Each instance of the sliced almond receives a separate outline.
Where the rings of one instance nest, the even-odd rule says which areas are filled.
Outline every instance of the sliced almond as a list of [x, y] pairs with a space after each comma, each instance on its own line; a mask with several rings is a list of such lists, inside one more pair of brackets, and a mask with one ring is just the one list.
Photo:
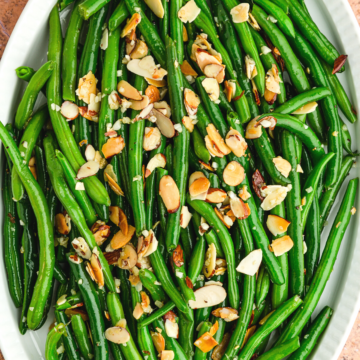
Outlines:
[[216, 146], [222, 154], [227, 155], [231, 152], [230, 148], [226, 145], [224, 140], [221, 136], [218, 131], [213, 124], [209, 124], [206, 128], [208, 135], [212, 142], [214, 142]]
[[111, 248], [114, 249], [122, 248], [123, 247], [130, 242], [132, 238], [135, 233], [135, 229], [132, 225], [128, 225], [128, 230], [126, 236], [124, 233], [121, 229], [115, 234], [111, 240], [110, 245], [111, 243]]
[[207, 192], [206, 198], [206, 202], [217, 204], [224, 202], [227, 196], [227, 194], [224, 190], [215, 188], [209, 188]]
[[124, 80], [122, 80], [118, 83], [117, 88], [118, 92], [125, 97], [132, 100], [141, 100], [144, 98], [143, 97], [138, 90], [126, 81]]
[[118, 260], [118, 266], [119, 268], [128, 270], [133, 268], [136, 264], [138, 259], [136, 251], [134, 247], [131, 243], [128, 243], [121, 249], [120, 256]]
[[144, 236], [140, 236], [138, 240], [137, 249], [138, 261], [144, 256], [148, 249], [150, 245], [150, 242]]
[[156, 69], [156, 65], [152, 56], [148, 55], [141, 59], [134, 59], [130, 60], [127, 64], [127, 69], [131, 72], [137, 75], [155, 80], [163, 80], [161, 79], [154, 79], [153, 75]]
[[161, 333], [151, 331], [150, 333], [151, 335], [152, 341], [156, 350], [160, 355], [165, 349], [165, 340]]
[[[212, 101], [216, 101], [219, 99], [220, 93], [220, 89], [219, 84], [215, 78], [207, 78], [202, 81], [202, 85]], [[209, 65], [207, 66], [211, 66], [213, 65]]]
[[[273, 69], [269, 69], [266, 75], [265, 85], [267, 90], [272, 93], [279, 94], [281, 93], [280, 86], [280, 78], [277, 76], [275, 71], [275, 75]], [[277, 68], [275, 64], [272, 65], [276, 67], [276, 71], [277, 69]]]
[[287, 229], [291, 222], [279, 216], [270, 214], [271, 215], [268, 215], [267, 221], [266, 223], [269, 230], [274, 236], [277, 236], [287, 231]]
[[277, 157], [272, 159], [273, 163], [274, 163], [276, 168], [283, 176], [287, 178], [289, 176], [291, 169], [291, 165], [288, 161], [284, 159], [280, 156]]
[[73, 247], [78, 255], [85, 259], [90, 259], [90, 258], [92, 254], [91, 250], [89, 246], [86, 242], [82, 237], [77, 237], [79, 238], [75, 238], [71, 243]]
[[173, 338], [177, 339], [179, 336], [179, 325], [175, 322], [170, 321], [172, 320], [166, 319], [165, 322], [165, 329], [167, 336]]
[[64, 101], [61, 106], [60, 111], [63, 116], [68, 120], [73, 120], [78, 117], [79, 113], [79, 107], [75, 104], [69, 101]]
[[214, 209], [214, 210], [216, 214], [225, 226], [229, 229], [230, 229], [233, 224], [229, 216], [225, 215], [221, 212], [219, 210], [216, 206]]
[[162, 18], [164, 17], [164, 9], [161, 0], [144, 0], [145, 2], [157, 17]]
[[85, 157], [87, 161], [91, 161], [95, 160], [95, 158], [96, 152], [93, 146], [89, 144], [89, 146], [88, 144], [85, 150]]
[[205, 256], [205, 260], [203, 268], [203, 274], [204, 274], [206, 278], [210, 279], [215, 274], [216, 260], [216, 249], [214, 244], [210, 244], [206, 252]]
[[161, 142], [161, 135], [160, 130], [156, 127], [146, 127], [144, 132], [143, 143], [143, 149], [146, 151], [150, 151], [156, 149], [160, 146]]
[[152, 113], [156, 118], [156, 124], [160, 131], [165, 137], [170, 138], [174, 137], [175, 135], [175, 131], [174, 126], [171, 120], [161, 112], [156, 109], [152, 109]]
[[144, 312], [148, 314], [152, 312], [152, 310], [149, 296], [143, 291], [140, 292], [141, 298], [141, 305], [144, 311]]
[[142, 110], [136, 117], [137, 120], [143, 119], [147, 119], [151, 117], [152, 115], [152, 111], [154, 107], [154, 105], [152, 104], [150, 104]]
[[159, 186], [159, 193], [163, 201], [166, 208], [169, 213], [173, 213], [177, 211], [179, 209], [180, 205], [180, 195], [179, 190], [175, 182], [171, 176], [167, 175], [166, 175], [161, 178]]
[[247, 185], [243, 185], [239, 191], [239, 196], [243, 201], [247, 201], [251, 196], [251, 195], [248, 190], [247, 187]]
[[226, 95], [228, 102], [230, 103], [233, 98], [236, 88], [236, 83], [232, 81], [225, 81], [224, 85], [225, 89], [224, 91]]
[[106, 225], [104, 221], [99, 220], [95, 222], [91, 228], [91, 231], [94, 235], [97, 245], [101, 246], [106, 239], [110, 236], [110, 226]]
[[251, 213], [251, 211], [249, 205], [244, 203], [240, 198], [236, 197], [232, 198], [230, 198], [230, 207], [235, 217], [241, 220], [246, 219]]
[[164, 168], [166, 164], [166, 159], [165, 155], [161, 154], [157, 154], [152, 158], [151, 158], [146, 167], [145, 174], [145, 178], [146, 178], [151, 175], [151, 174], [156, 168], [161, 167], [159, 168]]
[[191, 133], [192, 133], [194, 129], [194, 125], [191, 118], [189, 116], [185, 116], [182, 118], [182, 122], [187, 130]]
[[150, 255], [154, 252], [155, 252], [158, 246], [158, 241], [156, 238], [154, 233], [152, 229], [150, 229], [149, 232], [148, 236], [145, 238], [146, 240], [149, 244], [148, 248], [144, 256], [145, 257], [149, 256]]
[[127, 236], [129, 227], [127, 219], [125, 214], [121, 208], [117, 206], [110, 206], [109, 208], [110, 216], [110, 220], [122, 230], [123, 235]]
[[188, 23], [190, 23], [194, 21], [201, 11], [201, 10], [196, 4], [194, 0], [189, 0], [178, 12], [178, 18], [184, 23], [190, 22]]
[[169, 118], [171, 118], [171, 109], [167, 102], [165, 101], [161, 101], [159, 102], [155, 102], [154, 104], [154, 108], [158, 110], [163, 113], [163, 114]]
[[212, 141], [208, 135], [206, 135], [204, 141], [205, 139], [205, 145], [207, 149], [210, 153], [212, 156], [216, 157], [220, 157], [220, 158], [224, 157], [224, 155], [218, 148], [215, 143], [215, 142]]
[[195, 60], [199, 67], [202, 72], [204, 72], [205, 67], [209, 65], [214, 64], [221, 65], [221, 62], [214, 56], [210, 54], [206, 51], [200, 48], [193, 45], [195, 52], [194, 57], [195, 55]]
[[130, 56], [131, 59], [141, 59], [145, 57], [148, 53], [148, 47], [145, 42], [141, 40], [137, 40], [134, 49], [131, 51]]
[[206, 177], [203, 172], [199, 171], [195, 171], [197, 172], [192, 173], [189, 178], [189, 187], [191, 186], [194, 181], [200, 178], [206, 178]]
[[212, 315], [213, 315], [216, 317], [223, 319], [227, 322], [230, 322], [235, 320], [239, 318], [237, 310], [230, 307], [221, 307], [212, 311]]
[[274, 130], [277, 123], [277, 119], [275, 117], [271, 116], [267, 116], [260, 119], [260, 120], [256, 122], [255, 127], [259, 127], [260, 125], [265, 128], [269, 128], [270, 130]]
[[104, 175], [105, 181], [106, 182], [108, 183], [111, 190], [114, 191], [115, 194], [120, 196], [124, 196], [124, 193], [118, 184], [114, 179], [113, 177], [108, 174], [108, 173], [104, 171]]
[[290, 236], [286, 235], [282, 237], [274, 240], [273, 241], [271, 244], [271, 247], [274, 253], [277, 257], [282, 255], [287, 252], [293, 247], [294, 243]]
[[92, 268], [95, 279], [95, 281], [101, 289], [105, 284], [103, 272], [98, 256], [94, 253], [91, 254], [90, 260], [91, 268]]
[[[204, 74], [207, 78], [210, 78], [216, 80], [216, 83], [219, 84], [223, 82], [225, 74], [225, 69], [224, 65], [214, 64], [208, 64], [210, 65], [206, 65], [203, 70]], [[218, 99], [213, 100], [212, 98], [212, 101], [216, 101]], [[218, 90], [213, 89], [216, 91]]]
[[125, 146], [125, 143], [123, 138], [120, 135], [116, 137], [109, 138], [106, 142], [102, 147], [102, 151], [106, 159], [118, 154], [122, 151]]
[[183, 251], [180, 245], [178, 245], [173, 252], [172, 257], [173, 264], [177, 267], [181, 267], [185, 264], [184, 263]]
[[245, 177], [245, 173], [244, 169], [239, 163], [235, 161], [230, 161], [227, 165], [224, 170], [223, 175], [223, 179], [226, 184], [230, 186], [237, 186], [241, 184]]
[[180, 217], [180, 226], [185, 229], [188, 225], [192, 217], [192, 215], [189, 211], [187, 206], [183, 205], [185, 206], [182, 206]]
[[197, 289], [194, 292], [196, 300], [189, 300], [189, 306], [193, 309], [197, 309], [207, 307], [211, 307], [219, 304], [224, 301], [227, 295], [226, 291], [222, 286], [216, 285], [209, 285]]
[[95, 161], [88, 161], [88, 162], [81, 166], [78, 171], [77, 175], [76, 180], [80, 180], [91, 176], [96, 175], [99, 170], [99, 164]]
[[193, 69], [187, 60], [184, 60], [182, 64], [180, 65], [181, 71], [185, 76], [191, 76], [196, 77], [198, 76], [197, 72]]
[[76, 264], [79, 264], [83, 262], [82, 258], [80, 257], [76, 254], [71, 254], [69, 257], [69, 261], [70, 261]]
[[307, 114], [313, 112], [317, 108], [318, 104], [317, 102], [311, 102], [307, 104], [298, 109], [291, 113], [294, 115]]
[[175, 359], [175, 355], [173, 350], [163, 350], [161, 353], [160, 360], [173, 360]]
[[268, 211], [272, 209], [278, 205], [283, 202], [286, 197], [288, 190], [288, 188], [279, 186], [281, 187], [276, 189], [268, 195], [265, 198], [261, 205], [263, 209], [263, 210]]
[[131, 103], [130, 108], [134, 110], [138, 110], [139, 111], [145, 109], [150, 103], [150, 101], [147, 95], [144, 95], [142, 99], [143, 100], [132, 100]]
[[189, 188], [189, 191], [190, 195], [192, 198], [197, 196], [202, 193], [207, 192], [210, 187], [210, 182], [206, 177], [204, 178], [201, 177], [193, 182]]
[[79, 79], [79, 82], [77, 92], [78, 98], [88, 104], [90, 103], [90, 95], [92, 94], [96, 95], [97, 91], [96, 90], [96, 85], [97, 81], [94, 74], [90, 71], [86, 75]]
[[232, 19], [234, 23], [240, 23], [248, 21], [249, 17], [250, 6], [249, 3], [242, 3], [236, 6], [231, 9], [230, 14], [232, 15]]
[[262, 261], [262, 250], [260, 249], [256, 249], [258, 250], [254, 250], [248, 254], [245, 258], [243, 258], [239, 264], [236, 269], [238, 272], [246, 274], [250, 276], [252, 276], [256, 274], [259, 268]]
[[150, 103], [151, 104], [155, 102], [161, 101], [160, 100], [160, 93], [157, 87], [150, 85], [150, 87], [149, 85], [145, 91], [145, 95], [147, 95], [149, 99]]
[[167, 85], [167, 81], [165, 80], [155, 80], [151, 78], [145, 78], [145, 80], [149, 83], [147, 84], [152, 85], [158, 88], [161, 88], [166, 86]]
[[137, 303], [133, 311], [133, 317], [137, 320], [139, 320], [144, 313], [144, 311], [140, 303]]
[[273, 105], [275, 102], [277, 98], [277, 93], [271, 91], [266, 88], [264, 94], [264, 98], [266, 102], [270, 105]]
[[246, 75], [249, 80], [253, 79], [255, 74], [256, 72], [257, 74], [256, 68], [256, 64], [255, 60], [248, 55], [247, 56], [246, 54], [245, 59]]
[[122, 38], [130, 34], [137, 26], [140, 22], [141, 20], [141, 16], [139, 13], [135, 12], [129, 20], [125, 26], [121, 33], [121, 36]]
[[200, 349], [203, 353], [206, 353], [212, 350], [218, 344], [217, 342], [209, 332], [206, 332], [198, 338], [194, 343], [194, 345]]
[[241, 157], [244, 156], [248, 146], [245, 140], [237, 130], [231, 129], [230, 130], [227, 134], [225, 140], [226, 144], [237, 157]]
[[197, 112], [198, 107], [200, 104], [200, 99], [196, 93], [191, 90], [187, 88], [185, 88], [184, 91], [184, 102], [187, 113], [191, 116], [196, 114]]
[[249, 122], [246, 128], [245, 138], [248, 139], [256, 139], [261, 137], [262, 135], [262, 126], [255, 126], [257, 123], [257, 118], [255, 118]]
[[105, 337], [107, 340], [117, 344], [123, 344], [127, 343], [130, 339], [131, 338], [129, 332], [124, 328], [115, 326], [110, 328], [106, 329], [105, 333]]
[[55, 227], [58, 232], [63, 235], [68, 235], [71, 229], [71, 224], [66, 218], [67, 215], [65, 215], [61, 213], [60, 213], [55, 216]]

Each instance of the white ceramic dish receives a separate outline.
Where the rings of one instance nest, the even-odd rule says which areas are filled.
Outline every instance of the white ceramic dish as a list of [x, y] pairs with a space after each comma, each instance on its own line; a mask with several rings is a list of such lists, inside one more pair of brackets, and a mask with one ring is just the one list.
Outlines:
[[[337, 360], [348, 336], [360, 306], [360, 241], [356, 241], [359, 233], [359, 210], [353, 218], [344, 238], [337, 261], [330, 279], [314, 315], [327, 304], [334, 309], [334, 314], [321, 342], [311, 358], [318, 360]], [[37, 69], [46, 59], [48, 37], [47, 32], [47, 24], [48, 16], [56, 0], [29, 0], [12, 34], [0, 64], [0, 120], [4, 123], [12, 121], [21, 95], [24, 90], [24, 83], [16, 78], [15, 70], [18, 66], [27, 65]], [[346, 72], [340, 75], [340, 79], [357, 109], [360, 110], [360, 85], [358, 81], [360, 77], [360, 32], [354, 15], [347, 0], [312, 0], [308, 5], [311, 14], [321, 29], [335, 45], [339, 49], [340, 53], [349, 55]], [[20, 313], [13, 305], [9, 295], [4, 263], [0, 264], [0, 347], [6, 360], [25, 360], [44, 359], [45, 342], [48, 326], [53, 319], [53, 314], [50, 314], [47, 324], [38, 332], [28, 332], [25, 336], [19, 335], [18, 326]], [[360, 124], [349, 126], [353, 140], [353, 144], [360, 144]], [[360, 175], [359, 167], [354, 167], [351, 172], [350, 178]], [[344, 186], [337, 199], [334, 209], [338, 208], [337, 204], [344, 193]], [[323, 233], [322, 249], [329, 229], [329, 225]], [[336, 216], [333, 211], [329, 221], [330, 225]], [[359, 195], [355, 207], [360, 210]], [[3, 259], [3, 249], [1, 245], [0, 250], [0, 258]], [[0, 209], [0, 217], [5, 216]], [[0, 204], [2, 201], [2, 194], [0, 194]], [[61, 18], [67, 17], [65, 12]]]

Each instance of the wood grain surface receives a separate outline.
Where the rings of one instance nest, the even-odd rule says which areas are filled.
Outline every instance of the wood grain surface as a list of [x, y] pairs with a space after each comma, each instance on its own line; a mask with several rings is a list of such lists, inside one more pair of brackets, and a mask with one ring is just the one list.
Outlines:
[[[5, 47], [15, 25], [21, 13], [23, 8], [26, 4], [28, 0], [0, 0], [0, 60], [1, 58]], [[338, 360], [360, 360], [360, 311], [353, 327], [353, 328], [341, 354]], [[360, 23], [360, 0], [349, 0], [358, 22]], [[0, 360], [5, 360], [3, 356], [0, 350]]]

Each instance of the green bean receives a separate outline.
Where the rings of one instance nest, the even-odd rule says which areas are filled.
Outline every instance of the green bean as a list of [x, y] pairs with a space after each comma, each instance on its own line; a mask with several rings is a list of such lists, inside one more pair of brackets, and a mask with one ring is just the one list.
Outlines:
[[156, 276], [149, 270], [147, 269], [141, 269], [139, 273], [139, 276], [141, 281], [143, 285], [149, 292], [154, 302], [157, 301], [164, 303], [168, 300], [168, 298], [162, 287], [162, 285], [156, 284], [157, 280]]
[[62, 11], [68, 6], [74, 2], [76, 0], [61, 0], [58, 2], [59, 8], [60, 13]]
[[[161, 0], [164, 11], [164, 15], [163, 18], [159, 19], [159, 31], [162, 42], [165, 43], [166, 36], [169, 34], [169, 18], [170, 20], [169, 14], [170, 16], [169, 7], [169, 2], [166, 0]], [[192, 38], [191, 33], [190, 35], [188, 30], [188, 34], [189, 38]]]
[[319, 338], [327, 326], [331, 318], [333, 311], [330, 307], [326, 306], [315, 319], [307, 333], [301, 342], [300, 348], [291, 355], [290, 360], [305, 360], [311, 352], [316, 345]]
[[356, 150], [354, 153], [351, 148], [351, 136], [347, 126], [345, 124], [341, 118], [340, 119], [341, 130], [342, 144], [343, 148], [349, 155], [354, 156], [359, 156], [360, 154], [356, 152], [358, 151]]
[[74, 5], [70, 18], [69, 24], [65, 35], [63, 51], [62, 58], [62, 81], [63, 79], [62, 89], [63, 99], [70, 101], [75, 102], [76, 98], [75, 94], [77, 77], [77, 68], [78, 62], [77, 51], [80, 34], [83, 22], [83, 19], [80, 15], [78, 9], [80, 4], [82, 0], [77, 0]]
[[47, 335], [45, 349], [45, 356], [46, 360], [58, 360], [57, 345], [60, 340], [62, 336], [66, 334], [66, 328], [64, 324], [62, 323], [58, 323]]
[[79, 6], [79, 11], [81, 16], [86, 20], [88, 20], [92, 15], [96, 13], [110, 2], [110, 0], [84, 0]]
[[[182, 6], [183, 0], [175, 0], [170, 2], [169, 9], [169, 16], [172, 20], [170, 23], [170, 31], [169, 35], [173, 41], [176, 49], [177, 59], [180, 64], [183, 64], [184, 54], [183, 29], [183, 22], [179, 19], [178, 14], [179, 11]], [[166, 44], [166, 35], [164, 41]]]
[[264, 354], [258, 357], [257, 359], [262, 360], [280, 360], [284, 358], [295, 351], [300, 347], [300, 342], [298, 337], [292, 339], [277, 346], [269, 350]]
[[332, 271], [345, 231], [350, 221], [351, 213], [351, 209], [353, 205], [358, 185], [358, 177], [350, 181], [338, 213], [334, 222], [323, 252], [321, 258], [320, 262], [314, 276], [309, 289], [306, 295], [302, 306], [292, 319], [292, 321], [288, 324], [277, 343], [278, 344], [298, 336], [310, 318], [318, 302]]
[[[159, 192], [157, 192], [157, 202], [160, 220], [160, 223], [162, 231], [164, 234], [166, 231], [166, 227], [167, 219], [168, 213], [167, 215], [167, 210], [163, 202]], [[156, 172], [156, 189], [160, 189], [159, 188], [160, 181], [162, 177], [168, 174], [168, 171], [157, 167]], [[167, 159], [167, 164], [168, 162], [168, 157]]]
[[27, 123], [31, 121], [31, 117], [36, 100], [39, 93], [42, 88], [51, 76], [56, 65], [55, 62], [50, 60], [46, 63], [32, 76], [19, 105], [15, 118], [15, 124], [16, 128], [20, 130], [26, 127]]
[[[202, 324], [198, 334], [199, 337], [201, 337], [204, 333], [209, 332], [210, 329], [212, 325], [213, 324], [207, 321], [204, 321]], [[194, 356], [194, 360], [205, 360], [207, 356], [207, 353], [205, 353], [198, 347], [197, 346], [195, 352]]]
[[193, 131], [191, 134], [191, 140], [195, 153], [199, 158], [200, 159], [206, 163], [209, 163], [211, 159], [211, 156], [205, 145], [205, 143], [204, 139], [196, 127], [194, 127]]
[[125, 1], [121, 0], [119, 3], [112, 14], [108, 22], [109, 30], [111, 32], [118, 28], [120, 26], [121, 26], [124, 21], [129, 17], [129, 13], [126, 7]]
[[86, 325], [84, 321], [81, 316], [82, 315], [76, 314], [78, 315], [73, 315], [71, 318], [71, 326], [82, 356], [85, 360], [90, 360], [93, 356], [94, 350], [89, 338]]
[[179, 343], [182, 348], [187, 356], [188, 360], [192, 360], [194, 353], [193, 344], [193, 340], [195, 328], [194, 314], [194, 310], [188, 309], [187, 314], [180, 312], [179, 315]]
[[29, 82], [36, 72], [33, 68], [26, 66], [21, 66], [15, 69], [17, 77], [27, 82]]
[[170, 144], [166, 146], [165, 150], [165, 154], [167, 161], [165, 169], [166, 169], [168, 175], [172, 176], [173, 170], [173, 148], [172, 144]]
[[275, 4], [279, 7], [287, 14], [289, 14], [289, 7], [286, 0], [271, 0], [271, 2]]
[[[64, 310], [73, 306], [79, 304], [83, 302], [82, 294], [79, 292], [74, 295], [73, 295], [66, 297], [65, 302], [60, 305], [56, 304], [56, 310], [61, 311], [59, 310]], [[74, 289], [69, 289], [72, 290]]]
[[255, 295], [256, 301], [256, 306], [259, 306], [262, 301], [267, 297], [270, 287], [270, 282], [269, 275], [264, 266], [263, 265], [260, 269], [257, 280], [256, 285], [256, 291]]
[[144, 319], [140, 322], [138, 323], [138, 327], [141, 327], [149, 325], [155, 321], [156, 320], [161, 318], [167, 313], [173, 309], [175, 308], [175, 303], [172, 301], [168, 301], [164, 306], [160, 308], [155, 311], [149, 316]]
[[192, 256], [191, 256], [189, 261], [187, 274], [193, 284], [195, 283], [202, 270], [205, 259], [206, 242], [203, 236], [200, 236], [196, 242], [195, 246], [192, 252]]

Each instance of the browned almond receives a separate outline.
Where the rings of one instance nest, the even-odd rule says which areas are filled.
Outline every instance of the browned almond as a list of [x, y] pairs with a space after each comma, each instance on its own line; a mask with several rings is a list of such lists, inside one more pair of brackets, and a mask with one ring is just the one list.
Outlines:
[[147, 95], [149, 99], [150, 103], [151, 104], [155, 102], [161, 101], [160, 100], [160, 93], [157, 87], [150, 85], [150, 87], [149, 85], [145, 91], [145, 95]]
[[123, 247], [128, 243], [130, 242], [135, 232], [135, 228], [131, 225], [128, 225], [128, 230], [126, 236], [124, 233], [121, 229], [115, 234], [111, 240], [110, 244], [112, 249], [117, 249]]
[[235, 217], [241, 220], [245, 219], [252, 213], [248, 204], [243, 202], [240, 198], [236, 197], [237, 198], [231, 198], [230, 201], [230, 206], [233, 213]]
[[159, 193], [163, 201], [166, 208], [169, 213], [173, 213], [177, 211], [179, 209], [180, 205], [180, 197], [179, 190], [175, 182], [171, 176], [167, 175], [166, 175], [161, 178], [159, 186]]
[[110, 235], [110, 226], [107, 225], [102, 221], [99, 220], [95, 222], [91, 228], [91, 230], [94, 235], [96, 241], [99, 246], [103, 244], [103, 243]]
[[150, 299], [146, 292], [142, 291], [140, 292], [141, 300], [141, 305], [145, 313], [149, 313], [152, 312]]
[[168, 320], [174, 323], [175, 321], [176, 323], [176, 318], [177, 318], [176, 314], [172, 311], [171, 310], [167, 312], [163, 317], [164, 323], [167, 319]]
[[212, 315], [213, 315], [216, 317], [223, 319], [227, 322], [229, 322], [237, 319], [238, 317], [238, 312], [237, 310], [230, 307], [221, 307], [212, 311]]
[[217, 342], [209, 332], [206, 332], [198, 338], [194, 343], [195, 346], [199, 348], [202, 352], [206, 353], [210, 351], [217, 345], [219, 344]]
[[277, 93], [271, 91], [266, 88], [264, 94], [264, 98], [266, 102], [270, 105], [274, 104], [277, 98]]
[[163, 79], [164, 76], [167, 75], [167, 71], [165, 69], [159, 68], [160, 69], [156, 69], [152, 76], [154, 80], [159, 80]]
[[218, 131], [213, 124], [209, 124], [206, 128], [208, 135], [212, 142], [214, 142], [219, 151], [225, 155], [229, 154], [231, 152], [230, 148], [226, 145], [224, 140], [221, 136]]
[[165, 137], [170, 138], [174, 137], [175, 135], [175, 129], [173, 124], [171, 120], [161, 112], [155, 108], [152, 110], [152, 114], [156, 117], [156, 124], [160, 131]]
[[214, 207], [214, 210], [216, 214], [225, 226], [229, 229], [230, 229], [230, 225], [225, 221], [224, 216], [218, 209], [217, 207]]
[[229, 103], [231, 102], [233, 95], [233, 88], [229, 83], [228, 81], [225, 81], [224, 84], [226, 96]]
[[110, 252], [104, 252], [103, 254], [109, 265], [112, 265], [117, 264], [120, 257], [120, 254], [122, 249], [118, 249]]
[[147, 95], [144, 95], [142, 99], [143, 100], [132, 100], [131, 103], [130, 108], [134, 110], [138, 110], [139, 111], [145, 109], [150, 103], [149, 99]]
[[149, 239], [145, 238], [144, 236], [140, 236], [138, 240], [137, 249], [138, 260], [141, 260], [144, 255], [145, 255], [149, 248], [150, 244]]
[[206, 252], [204, 265], [203, 268], [203, 274], [209, 279], [215, 274], [216, 262], [216, 249], [214, 244], [210, 244]]
[[176, 267], [180, 267], [184, 265], [183, 251], [179, 244], [173, 252], [172, 257], [173, 262]]
[[128, 222], [125, 214], [121, 208], [117, 206], [110, 206], [109, 208], [110, 216], [110, 220], [121, 229], [122, 232], [126, 237], [128, 233]]
[[148, 54], [148, 48], [145, 42], [141, 40], [136, 40], [136, 44], [130, 54], [131, 59], [140, 59], [144, 57]]
[[123, 196], [124, 196], [124, 193], [118, 184], [109, 174], [104, 172], [105, 177], [106, 175], [107, 181], [111, 189], [112, 190], [114, 191], [116, 195]]
[[257, 127], [261, 126], [260, 125], [265, 128], [269, 128], [270, 130], [274, 130], [277, 123], [277, 119], [273, 116], [267, 116], [265, 117], [264, 117], [258, 121], [256, 123], [254, 126]]
[[150, 160], [146, 166], [145, 174], [145, 178], [146, 178], [151, 175], [152, 172], [157, 168], [164, 168], [166, 165], [166, 159], [165, 155], [161, 154], [157, 154], [153, 157]]
[[138, 258], [136, 251], [134, 247], [131, 243], [127, 243], [121, 250], [120, 255], [118, 262], [118, 266], [119, 268], [128, 270], [133, 268], [136, 265]]
[[153, 80], [155, 79], [145, 77], [145, 79], [148, 83], [149, 84], [159, 88], [164, 87], [167, 85], [167, 81], [165, 80]]
[[78, 117], [79, 113], [79, 109], [77, 105], [69, 101], [64, 101], [61, 106], [60, 113], [68, 120], [73, 120]]
[[206, 178], [206, 176], [202, 173], [204, 172], [199, 171], [195, 171], [197, 172], [192, 173], [189, 178], [189, 187], [191, 186], [194, 181], [200, 178]]
[[85, 310], [77, 308], [69, 308], [65, 310], [65, 314], [70, 318], [75, 315], [80, 315], [84, 322], [88, 321], [89, 319], [87, 312]]
[[186, 285], [187, 287], [191, 289], [193, 289], [194, 286], [191, 280], [187, 275], [185, 279]]
[[337, 73], [343, 66], [345, 63], [347, 59], [348, 55], [340, 55], [336, 60], [335, 58], [334, 65], [332, 73], [333, 75]]
[[236, 156], [240, 157], [244, 156], [248, 146], [245, 140], [237, 130], [231, 129], [230, 130], [227, 134], [225, 140], [226, 144]]
[[186, 27], [183, 25], [183, 42], [187, 42], [189, 39], [188, 40], [188, 35]]
[[207, 191], [210, 187], [210, 182], [205, 176], [204, 178], [200, 178], [196, 180], [190, 185], [189, 190], [191, 197], [195, 197]]
[[291, 225], [289, 221], [279, 216], [270, 214], [271, 215], [268, 215], [267, 221], [266, 223], [269, 230], [274, 236], [277, 236], [287, 231], [288, 226]]
[[79, 108], [79, 112], [81, 116], [91, 121], [94, 121], [97, 122], [97, 120], [95, 121], [94, 118], [97, 117], [98, 113], [99, 112], [88, 110], [88, 106], [80, 106]]
[[143, 145], [143, 149], [146, 151], [150, 151], [156, 149], [160, 146], [161, 142], [161, 135], [160, 130], [156, 127], [146, 127], [144, 132]]
[[137, 303], [134, 309], [133, 314], [134, 318], [138, 320], [144, 313], [144, 311], [140, 303]]
[[200, 104], [200, 99], [196, 93], [191, 90], [187, 88], [185, 88], [184, 91], [184, 101], [185, 107], [189, 115], [195, 115], [197, 112], [198, 107]]
[[275, 256], [280, 256], [287, 252], [293, 247], [294, 243], [290, 236], [286, 235], [282, 237], [274, 240], [271, 244], [272, 251], [274, 252]]
[[199, 160], [200, 166], [203, 169], [205, 169], [209, 171], [213, 172], [216, 170], [209, 164], [208, 164], [201, 160]]
[[182, 73], [186, 76], [191, 75], [189, 76], [197, 77], [198, 75], [194, 69], [191, 66], [187, 60], [184, 60], [182, 64], [180, 66]]
[[222, 158], [224, 155], [219, 149], [216, 144], [212, 141], [208, 135], [206, 135], [204, 141], [205, 139], [205, 144], [207, 149], [210, 153], [213, 156]]
[[140, 22], [141, 20], [141, 16], [139, 13], [135, 12], [125, 26], [121, 33], [121, 36], [122, 38], [130, 34], [136, 27]]
[[55, 225], [56, 229], [60, 234], [65, 235], [69, 234], [71, 228], [70, 228], [69, 224], [66, 220], [65, 215], [61, 213], [60, 213], [55, 216]]
[[182, 118], [182, 122], [187, 130], [191, 133], [192, 133], [194, 129], [194, 125], [191, 118], [189, 116], [185, 116]]
[[221, 65], [221, 64], [214, 56], [209, 54], [207, 51], [203, 50], [198, 47], [196, 50], [195, 54], [196, 58], [196, 61], [201, 71], [204, 71], [204, 68], [208, 65], [214, 64]]
[[155, 348], [159, 354], [164, 350], [165, 350], [165, 340], [163, 336], [160, 333], [156, 332], [152, 332], [151, 330], [151, 337]]
[[102, 146], [102, 151], [106, 159], [118, 154], [122, 151], [125, 145], [124, 139], [120, 136], [116, 136], [118, 137], [109, 138], [106, 143]]
[[103, 287], [105, 283], [102, 269], [99, 258], [98, 257], [95, 253], [93, 253], [90, 259], [90, 263], [95, 277], [95, 281], [101, 289]]
[[255, 118], [249, 122], [246, 128], [245, 138], [248, 139], [256, 139], [262, 136], [262, 127], [260, 126], [255, 126], [257, 123], [257, 118]]
[[224, 190], [215, 188], [209, 188], [206, 197], [206, 202], [213, 203], [218, 204], [216, 203], [221, 203], [226, 199], [227, 195], [227, 194]]
[[94, 74], [90, 71], [87, 74], [79, 79], [78, 90], [78, 94], [79, 100], [83, 100], [85, 103], [89, 104], [90, 102], [90, 95], [92, 94], [96, 95], [97, 91], [96, 90], [96, 82], [97, 82]]
[[224, 170], [223, 175], [223, 179], [226, 184], [230, 186], [236, 186], [241, 184], [245, 177], [245, 174], [244, 169], [239, 163], [235, 161], [230, 161], [232, 162], [228, 163]]
[[137, 100], [141, 101], [143, 98], [143, 97], [138, 90], [125, 80], [122, 80], [118, 83], [117, 88], [118, 92], [125, 97], [132, 100]]

